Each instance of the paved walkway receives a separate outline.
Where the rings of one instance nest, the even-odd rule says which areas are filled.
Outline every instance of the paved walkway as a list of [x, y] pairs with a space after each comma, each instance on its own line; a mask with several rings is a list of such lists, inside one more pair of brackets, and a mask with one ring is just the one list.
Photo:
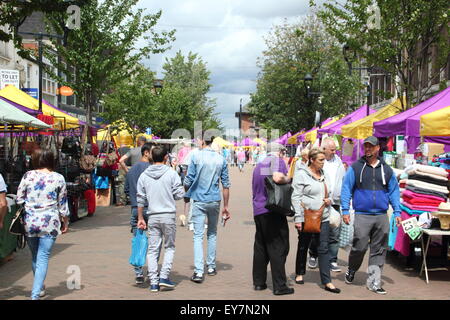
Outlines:
[[[44, 299], [86, 300], [99, 299], [184, 299], [203, 300], [208, 299], [243, 300], [293, 299], [450, 299], [450, 272], [441, 271], [429, 273], [430, 284], [426, 284], [423, 277], [419, 278], [417, 271], [403, 271], [403, 259], [390, 256], [383, 275], [384, 287], [389, 293], [385, 296], [379, 296], [365, 289], [365, 269], [367, 265], [367, 259], [357, 274], [353, 285], [345, 285], [344, 280], [344, 272], [333, 274], [334, 284], [343, 290], [339, 295], [326, 292], [320, 286], [318, 269], [307, 271], [304, 285], [297, 285], [293, 282], [297, 240], [292, 221], [289, 222], [291, 247], [286, 267], [290, 284], [295, 287], [295, 294], [281, 297], [272, 295], [272, 285], [269, 271], [268, 290], [257, 292], [253, 291], [251, 274], [252, 264], [254, 225], [251, 208], [251, 167], [247, 166], [242, 174], [235, 168], [231, 168], [231, 178], [232, 184], [230, 209], [232, 217], [224, 228], [219, 225], [217, 262], [218, 275], [206, 278], [203, 284], [196, 284], [189, 280], [193, 272], [193, 249], [192, 232], [178, 226], [175, 259], [171, 277], [177, 284], [176, 290], [151, 293], [146, 286], [138, 286], [134, 284], [134, 274], [128, 262], [130, 251], [131, 237], [129, 223], [130, 211], [129, 207], [121, 208], [111, 207], [99, 208], [94, 217], [83, 219], [71, 225], [70, 232], [57, 239], [50, 262], [46, 283], [48, 295]], [[28, 248], [15, 253], [13, 260], [0, 266], [0, 299], [29, 299], [32, 283], [31, 260]], [[67, 271], [70, 266], [77, 266], [81, 271], [81, 288], [77, 290], [67, 289], [67, 279], [71, 276]], [[339, 250], [339, 265], [347, 266], [347, 252]], [[183, 202], [178, 202], [179, 212], [182, 212]]]

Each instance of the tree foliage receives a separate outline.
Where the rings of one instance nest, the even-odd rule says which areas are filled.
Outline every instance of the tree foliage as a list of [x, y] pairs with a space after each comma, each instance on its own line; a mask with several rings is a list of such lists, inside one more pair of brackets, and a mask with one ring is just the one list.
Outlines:
[[[422, 100], [429, 90], [433, 81], [447, 65], [450, 59], [450, 43], [448, 33], [450, 13], [448, 0], [401, 0], [397, 1], [385, 0], [348, 0], [342, 3], [332, 0], [327, 0], [319, 10], [318, 15], [328, 31], [342, 43], [348, 43], [368, 65], [382, 68], [393, 75], [398, 75], [397, 92], [407, 97], [407, 107]], [[422, 72], [428, 68], [431, 57], [431, 50], [435, 48], [436, 58], [435, 64], [429, 72]], [[419, 79], [414, 79], [414, 72], [419, 70]], [[315, 1], [311, 0], [311, 5], [315, 6]], [[413, 92], [417, 93], [413, 97]]]
[[[170, 59], [166, 58], [166, 62], [163, 66], [164, 82], [164, 86], [171, 89], [176, 88], [184, 93], [188, 98], [188, 102], [186, 106], [194, 119], [198, 121], [202, 121], [202, 125], [204, 129], [221, 129], [221, 123], [215, 111], [216, 103], [215, 99], [210, 99], [207, 95], [212, 86], [210, 83], [210, 72], [207, 68], [206, 64], [197, 54], [190, 52], [185, 57], [179, 50], [174, 57]], [[186, 129], [193, 131], [193, 122], [191, 126], [187, 126]]]
[[[304, 20], [296, 24], [287, 24], [276, 26], [266, 40], [267, 49], [263, 52], [263, 56], [258, 60], [258, 64], [261, 69], [257, 82], [257, 90], [252, 96], [248, 107], [260, 126], [267, 129], [278, 129], [283, 132], [299, 130], [312, 127], [316, 110], [322, 112], [322, 119], [348, 111], [356, 105], [354, 98], [361, 87], [357, 78], [348, 76], [348, 72], [337, 41], [326, 32], [323, 26], [314, 15], [310, 15]], [[312, 75], [314, 80], [310, 91], [314, 93], [320, 93], [321, 104], [319, 104], [318, 95], [314, 94], [308, 98], [304, 78], [307, 73]]]
[[[140, 70], [136, 67], [141, 59], [146, 58], [153, 54], [164, 52], [168, 47], [169, 42], [174, 40], [174, 31], [157, 33], [153, 30], [161, 15], [161, 11], [154, 14], [146, 14], [144, 9], [135, 9], [138, 0], [92, 0], [81, 9], [81, 29], [70, 31], [66, 47], [59, 42], [53, 42], [61, 60], [57, 59], [55, 55], [51, 54], [46, 55], [62, 73], [69, 74], [73, 66], [76, 71], [75, 79], [69, 83], [60, 75], [52, 74], [61, 83], [71, 86], [86, 109], [89, 123], [91, 119], [91, 113], [92, 107], [102, 100], [104, 94], [109, 92], [125, 79], [129, 79]], [[55, 13], [48, 17], [50, 27], [61, 32], [61, 14]], [[146, 42], [142, 47], [138, 47], [138, 42], [142, 39]]]

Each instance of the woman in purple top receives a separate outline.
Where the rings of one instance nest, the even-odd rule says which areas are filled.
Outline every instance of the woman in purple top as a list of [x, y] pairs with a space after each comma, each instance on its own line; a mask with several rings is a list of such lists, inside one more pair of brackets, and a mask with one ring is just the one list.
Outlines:
[[266, 282], [267, 274], [267, 266], [270, 261], [274, 295], [294, 294], [294, 289], [287, 286], [287, 282], [285, 268], [285, 264], [289, 249], [289, 230], [286, 217], [277, 213], [271, 212], [265, 208], [267, 197], [264, 180], [266, 176], [271, 176], [276, 183], [281, 184], [285, 184], [291, 182], [287, 176], [288, 170], [282, 158], [285, 154], [285, 150], [279, 147], [271, 147], [268, 149], [272, 152], [261, 162], [257, 164], [253, 172], [252, 188], [253, 194], [253, 204], [254, 218], [256, 229], [254, 246], [253, 267], [252, 271], [254, 288], [256, 290], [263, 290], [267, 288]]
[[[52, 248], [57, 236], [68, 231], [68, 220], [70, 213], [68, 208], [66, 182], [63, 176], [55, 171], [55, 156], [50, 150], [34, 150], [32, 157], [32, 163], [35, 170], [28, 171], [23, 177], [18, 188], [16, 202], [19, 204], [24, 204], [25, 212], [24, 218], [26, 235], [27, 242], [32, 255], [32, 268], [34, 276], [33, 288], [31, 296], [32, 300], [36, 300], [45, 295], [45, 290], [44, 283], [46, 276], [48, 267], [48, 263]], [[63, 223], [61, 226], [61, 219]]]

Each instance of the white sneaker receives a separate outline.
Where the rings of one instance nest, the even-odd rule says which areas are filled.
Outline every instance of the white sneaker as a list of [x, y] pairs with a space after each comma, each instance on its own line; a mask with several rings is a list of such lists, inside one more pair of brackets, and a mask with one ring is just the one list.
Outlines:
[[179, 219], [180, 217], [181, 226], [185, 226], [186, 224], [186, 216], [184, 215], [180, 215]]
[[46, 295], [45, 286], [43, 286], [40, 292], [39, 297], [44, 297]]
[[188, 226], [188, 230], [190, 231], [194, 231], [193, 223], [189, 223]]
[[331, 267], [330, 270], [334, 272], [340, 272], [342, 271], [341, 268], [340, 269], [336, 262], [332, 262], [334, 263], [331, 263]]

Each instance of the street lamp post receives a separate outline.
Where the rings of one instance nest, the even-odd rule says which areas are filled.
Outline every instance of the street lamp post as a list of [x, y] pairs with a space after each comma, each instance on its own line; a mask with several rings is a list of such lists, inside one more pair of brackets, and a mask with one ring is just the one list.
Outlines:
[[158, 95], [162, 92], [163, 86], [163, 80], [157, 79], [155, 79], [153, 84], [153, 88], [154, 88], [156, 94]]
[[[311, 91], [311, 90], [313, 79], [312, 75], [308, 73], [309, 74], [306, 74], [304, 78], [304, 82], [306, 90], [307, 98], [309, 99], [313, 96], [318, 96], [319, 98], [319, 105], [321, 105], [321, 93], [320, 91], [316, 92]], [[316, 121], [315, 119], [315, 123], [316, 125]], [[319, 115], [321, 110], [320, 110], [319, 113]], [[320, 109], [322, 108], [318, 108]], [[319, 121], [320, 123], [320, 120]]]
[[360, 72], [360, 78], [362, 69], [367, 71], [369, 76], [368, 77], [369, 81], [367, 81], [364, 83], [366, 87], [366, 95], [367, 99], [366, 106], [366, 115], [369, 115], [369, 105], [371, 94], [370, 78], [371, 74], [372, 67], [353, 67], [352, 65], [353, 61], [355, 61], [357, 57], [356, 51], [351, 48], [347, 43], [343, 47], [343, 52], [344, 58], [348, 65], [349, 73], [350, 77], [352, 75], [352, 71], [355, 70], [359, 70]]

